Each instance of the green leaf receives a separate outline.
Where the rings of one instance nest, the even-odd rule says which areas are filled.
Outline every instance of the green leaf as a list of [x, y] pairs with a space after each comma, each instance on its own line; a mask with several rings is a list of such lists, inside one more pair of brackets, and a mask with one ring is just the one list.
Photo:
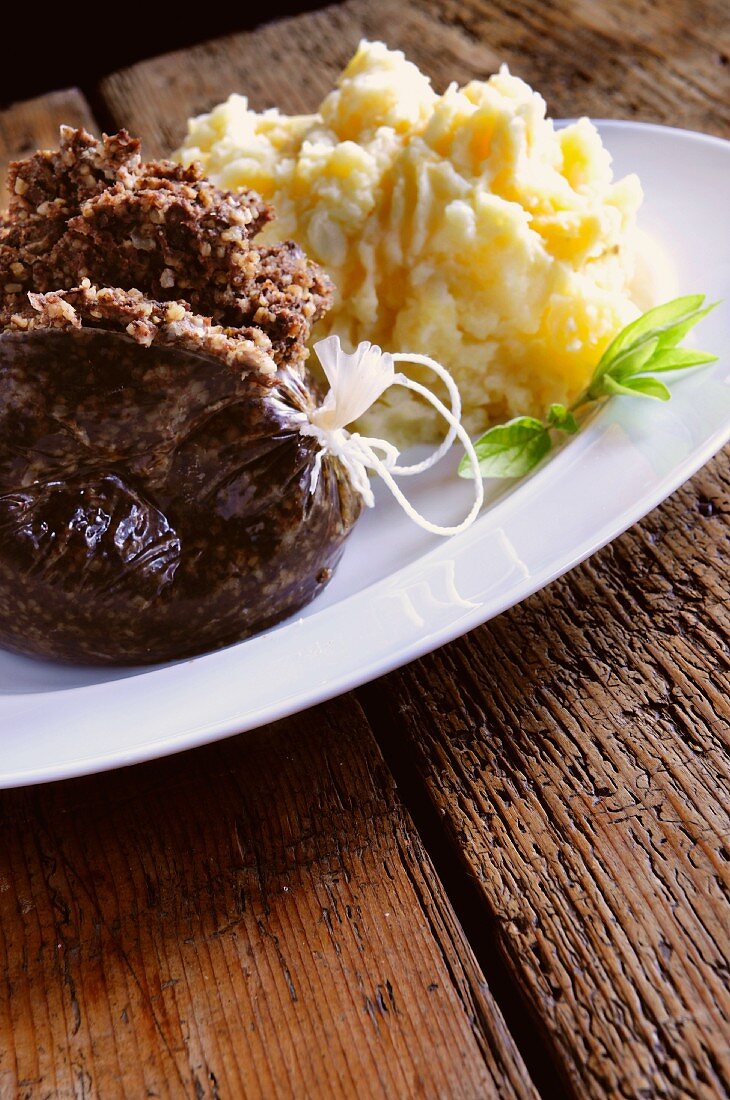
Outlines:
[[[620, 366], [631, 354], [655, 340], [655, 353], [676, 346], [683, 337], [719, 303], [713, 303], [703, 308], [705, 295], [691, 295], [682, 297], [649, 310], [619, 332], [602, 356], [594, 372], [589, 388], [595, 392], [595, 385], [604, 374], [611, 373], [617, 377], [614, 368]], [[653, 365], [647, 358], [645, 365], [649, 370]]]
[[713, 310], [719, 303], [715, 302], [704, 308], [695, 311], [686, 317], [662, 329], [658, 337], [660, 349], [674, 348], [694, 326]]
[[645, 341], [637, 347], [631, 346], [618, 355], [609, 365], [606, 374], [620, 381], [640, 372], [648, 364], [658, 347], [658, 339], [654, 337]]
[[717, 361], [716, 355], [692, 349], [678, 348], [667, 348], [659, 352], [654, 358], [651, 364], [652, 372], [663, 372], [687, 369]]
[[609, 374], [602, 379], [606, 394], [614, 395], [643, 396], [664, 401], [670, 400], [671, 393], [665, 384], [659, 380], [650, 376], [635, 376], [627, 379], [622, 383], [615, 380]]
[[645, 338], [656, 336], [660, 332], [682, 320], [697, 313], [704, 303], [705, 295], [687, 295], [650, 309], [621, 330], [603, 353], [597, 369], [607, 365], [616, 358], [619, 353], [629, 346], [633, 346]]
[[547, 421], [549, 426], [557, 430], [563, 431], [569, 434], [575, 434], [578, 430], [578, 425], [573, 413], [562, 404], [554, 403], [549, 406]]
[[[551, 449], [552, 444], [549, 432], [543, 423], [535, 418], [522, 416], [490, 429], [475, 442], [481, 475], [485, 477], [505, 478], [522, 476], [534, 468]], [[459, 466], [459, 474], [464, 477], [473, 476], [470, 463], [465, 458]]]

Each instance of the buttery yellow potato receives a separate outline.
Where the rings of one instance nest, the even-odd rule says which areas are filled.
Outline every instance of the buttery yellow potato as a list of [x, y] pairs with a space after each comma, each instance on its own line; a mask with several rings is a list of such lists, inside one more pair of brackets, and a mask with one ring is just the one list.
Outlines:
[[[246, 98], [236, 94], [207, 114], [191, 120], [179, 157], [185, 164], [197, 159], [215, 182], [227, 188], [253, 187], [274, 204], [278, 220], [264, 232], [267, 240], [293, 238], [332, 275], [337, 289], [335, 307], [317, 327], [315, 339], [336, 331], [347, 347], [367, 338], [388, 350], [425, 353], [440, 360], [453, 374], [463, 395], [465, 427], [474, 435], [496, 420], [521, 413], [542, 414], [550, 401], [568, 401], [583, 385], [611, 336], [638, 313], [630, 292], [635, 256], [635, 219], [643, 195], [635, 175], [614, 182], [610, 156], [587, 118], [556, 131], [541, 96], [504, 68], [485, 82], [475, 81], [437, 95], [417, 67], [381, 43], [364, 41], [316, 114], [301, 117], [249, 110]], [[437, 439], [442, 431], [434, 413], [406, 391], [393, 389], [365, 416], [361, 429], [402, 444]]]

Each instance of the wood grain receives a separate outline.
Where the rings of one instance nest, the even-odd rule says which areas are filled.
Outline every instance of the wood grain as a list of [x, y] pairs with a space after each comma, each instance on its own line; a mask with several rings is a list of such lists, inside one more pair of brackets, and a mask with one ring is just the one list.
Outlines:
[[459, 29], [469, 41], [485, 41], [515, 72], [539, 88], [556, 118], [587, 114], [594, 117], [635, 118], [726, 135], [730, 126], [730, 27], [725, 0], [534, 0], [426, 0], [429, 12], [449, 29]]
[[640, 525], [569, 576], [476, 632], [380, 683], [363, 695], [370, 721], [386, 729], [390, 745], [400, 729], [400, 750], [420, 771], [436, 806], [483, 897], [509, 968], [528, 995], [540, 1023], [548, 1027], [576, 1096], [717, 1097], [730, 1087], [730, 996], [728, 992], [730, 724], [730, 595], [725, 574], [730, 510], [730, 463], [725, 459], [702, 474]]
[[[548, 1030], [566, 1080], [577, 1096], [715, 1096], [728, 1087], [727, 1048], [730, 1020], [727, 996], [727, 806], [716, 795], [727, 788], [728, 594], [722, 556], [728, 546], [727, 455], [639, 527], [573, 575], [481, 631], [361, 694], [388, 754], [395, 755], [392, 727], [400, 728], [401, 771], [407, 776], [415, 760], [430, 797], [471, 875], [480, 883], [486, 920], [496, 921], [504, 958], [532, 1006], [535, 1023]], [[104, 94], [119, 118], [132, 106], [134, 124], [160, 147], [180, 140], [183, 109], [202, 110], [234, 90], [247, 91], [257, 108], [275, 102], [289, 110], [312, 109], [362, 33], [405, 49], [440, 85], [492, 71], [501, 58], [542, 90], [554, 114], [637, 117], [726, 134], [730, 120], [730, 100], [720, 4], [655, 4], [470, 0], [414, 6], [353, 1], [329, 11], [193, 50], [186, 73], [176, 57], [143, 64], [106, 82]], [[276, 62], [285, 57], [287, 80], [278, 81]], [[157, 103], [170, 104], [160, 125]]]
[[4, 208], [7, 202], [5, 183], [5, 171], [7, 160], [27, 155], [39, 148], [52, 148], [58, 145], [58, 128], [62, 123], [94, 129], [94, 122], [87, 101], [78, 89], [71, 88], [52, 93], [48, 95], [16, 104], [0, 113], [0, 209]]
[[101, 91], [111, 118], [144, 135], [145, 148], [154, 155], [170, 153], [183, 139], [187, 117], [207, 110], [233, 92], [245, 92], [253, 108], [260, 110], [275, 105], [291, 113], [311, 111], [317, 106], [351, 56], [361, 37], [386, 37], [390, 45], [407, 50], [428, 72], [485, 74], [496, 69], [499, 59], [483, 42], [469, 42], [458, 28], [438, 25], [421, 7], [396, 0], [350, 0], [345, 3], [263, 26], [255, 31], [229, 36], [141, 63], [112, 75], [102, 82]]
[[185, 133], [185, 117], [208, 110], [234, 91], [245, 93], [256, 110], [275, 105], [288, 112], [310, 111], [318, 104], [362, 37], [384, 39], [391, 47], [404, 49], [433, 79], [439, 90], [451, 81], [485, 77], [503, 62], [542, 91], [555, 117], [589, 114], [595, 117], [633, 117], [723, 134], [730, 128], [730, 25], [723, 0], [668, 0], [628, 3], [623, 0], [550, 0], [430, 0], [419, 4], [396, 0], [348, 0], [344, 3], [147, 61], [107, 77], [100, 88], [115, 120], [122, 116], [128, 126], [144, 135], [148, 150], [156, 155], [175, 149]]
[[0, 1096], [71, 1097], [189, 1096], [202, 1097], [370, 1096], [535, 1097], [524, 1069], [356, 703], [340, 702], [221, 745], [122, 773], [2, 795], [0, 808]]

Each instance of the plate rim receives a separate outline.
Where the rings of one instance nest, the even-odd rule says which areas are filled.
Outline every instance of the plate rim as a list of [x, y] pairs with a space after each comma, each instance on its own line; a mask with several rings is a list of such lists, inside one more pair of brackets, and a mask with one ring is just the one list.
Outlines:
[[[178, 734], [173, 743], [152, 739], [123, 751], [118, 748], [94, 756], [35, 766], [9, 774], [0, 772], [0, 789], [68, 779], [143, 762], [199, 747], [286, 717], [365, 684], [431, 652], [516, 605], [586, 560], [643, 518], [680, 487], [730, 441], [730, 415], [724, 423], [658, 480], [649, 492], [638, 497], [635, 505], [618, 515], [613, 514], [600, 529], [592, 531], [576, 544], [573, 552], [531, 573], [495, 608], [478, 603], [469, 615], [457, 615], [449, 625], [440, 627], [436, 636], [428, 634], [374, 658], [365, 666], [345, 668], [326, 682], [320, 683], [282, 703], [275, 702]], [[174, 688], [173, 675], [195, 664], [200, 672], [246, 645], [278, 636], [278, 628], [233, 646], [186, 661], [138, 673], [126, 678], [94, 684], [25, 693], [0, 699], [0, 727], [13, 720], [13, 712], [30, 707], [39, 699], [52, 705], [61, 698], [75, 704], [81, 696], [92, 700], [100, 695], [132, 693], [137, 685], [149, 685], [154, 677]], [[448, 557], [448, 546], [453, 548], [455, 540], [444, 540], [425, 552], [418, 559], [303, 620], [312, 623], [335, 608], [344, 609], [373, 595], [416, 566]], [[682, 128], [632, 120], [590, 118], [597, 127], [672, 135], [721, 148], [726, 155], [730, 155], [730, 140]], [[494, 515], [511, 493], [485, 512], [481, 519]], [[551, 466], [551, 461], [536, 471], [534, 481]], [[574, 120], [560, 118], [555, 124], [564, 125]], [[289, 619], [282, 627], [296, 625], [296, 619]]]

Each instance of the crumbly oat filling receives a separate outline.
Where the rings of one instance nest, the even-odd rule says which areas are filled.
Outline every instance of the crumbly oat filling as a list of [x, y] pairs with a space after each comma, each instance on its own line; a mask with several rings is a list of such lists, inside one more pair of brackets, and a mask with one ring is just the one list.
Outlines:
[[0, 224], [0, 328], [22, 331], [87, 327], [120, 329], [143, 344], [162, 343], [214, 354], [239, 368], [273, 376], [278, 365], [304, 363], [309, 329], [328, 307], [333, 296], [330, 281], [292, 241], [257, 249], [253, 237], [273, 217], [271, 208], [252, 192], [230, 193], [211, 184], [196, 165], [185, 168], [167, 161], [142, 162], [139, 142], [124, 131], [97, 140], [84, 130], [61, 127], [60, 148], [11, 164], [9, 175], [10, 205]]

